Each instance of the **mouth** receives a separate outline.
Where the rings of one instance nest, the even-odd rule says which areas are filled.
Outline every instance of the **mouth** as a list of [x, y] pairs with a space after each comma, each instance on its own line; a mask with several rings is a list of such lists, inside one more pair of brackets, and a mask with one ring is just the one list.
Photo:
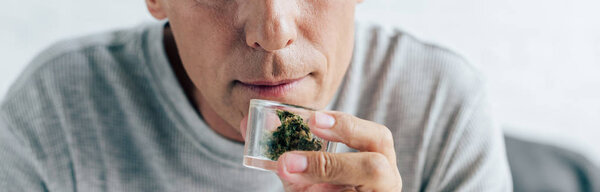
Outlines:
[[304, 77], [293, 79], [287, 79], [275, 81], [257, 80], [259, 81], [242, 81], [236, 80], [236, 83], [240, 85], [245, 89], [249, 90], [249, 91], [254, 93], [261, 97], [270, 98], [275, 98], [284, 96], [298, 86], [299, 83], [307, 77], [305, 75]]

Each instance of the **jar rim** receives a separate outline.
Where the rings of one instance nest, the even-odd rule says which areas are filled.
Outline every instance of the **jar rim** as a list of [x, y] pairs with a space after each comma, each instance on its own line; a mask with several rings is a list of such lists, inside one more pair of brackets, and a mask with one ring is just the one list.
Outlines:
[[251, 99], [250, 102], [250, 106], [261, 106], [263, 107], [274, 106], [289, 107], [303, 109], [313, 111], [317, 111], [314, 109], [297, 105], [289, 104], [275, 101], [259, 99]]

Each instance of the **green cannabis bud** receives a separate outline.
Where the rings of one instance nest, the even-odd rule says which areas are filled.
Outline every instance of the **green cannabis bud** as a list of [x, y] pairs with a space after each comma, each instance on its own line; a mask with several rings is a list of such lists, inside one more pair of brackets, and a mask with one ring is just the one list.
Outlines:
[[279, 157], [279, 156], [288, 151], [298, 150], [303, 151], [319, 151], [322, 147], [322, 141], [314, 137], [312, 133], [310, 133], [310, 129], [300, 116], [287, 111], [277, 110], [276, 112], [281, 122], [281, 124], [272, 134], [266, 143], [267, 150], [266, 151], [266, 156], [272, 160], [276, 161]]

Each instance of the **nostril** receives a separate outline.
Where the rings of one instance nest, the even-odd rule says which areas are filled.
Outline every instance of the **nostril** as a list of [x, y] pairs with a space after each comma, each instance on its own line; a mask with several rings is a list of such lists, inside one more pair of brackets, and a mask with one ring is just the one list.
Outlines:
[[293, 40], [291, 38], [290, 40], [288, 40], [287, 44], [286, 42], [286, 47], [292, 44]]
[[257, 42], [255, 42], [253, 48], [260, 48], [261, 47], [259, 43]]

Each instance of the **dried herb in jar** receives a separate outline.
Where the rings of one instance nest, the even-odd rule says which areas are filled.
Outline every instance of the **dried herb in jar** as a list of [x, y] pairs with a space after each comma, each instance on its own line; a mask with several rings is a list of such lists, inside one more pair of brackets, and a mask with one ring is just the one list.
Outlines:
[[272, 160], [277, 160], [279, 156], [288, 151], [298, 150], [301, 151], [320, 151], [322, 146], [322, 141], [313, 136], [307, 124], [303, 120], [301, 116], [282, 110], [277, 110], [276, 112], [282, 124], [274, 131], [273, 131], [271, 136], [266, 143], [267, 150], [265, 155]]

